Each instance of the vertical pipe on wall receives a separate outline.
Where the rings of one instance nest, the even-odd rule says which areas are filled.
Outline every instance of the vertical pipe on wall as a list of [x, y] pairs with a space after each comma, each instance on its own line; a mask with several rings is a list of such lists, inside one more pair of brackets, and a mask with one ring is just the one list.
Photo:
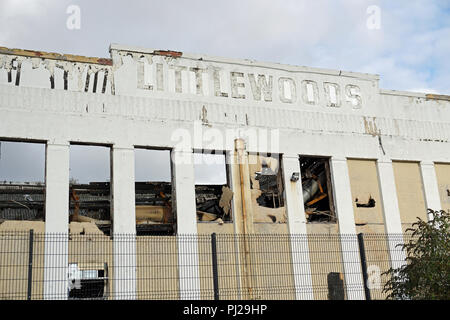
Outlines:
[[235, 146], [239, 168], [242, 214], [242, 239], [244, 248], [244, 261], [243, 265], [244, 281], [244, 286], [247, 290], [247, 299], [252, 299], [253, 293], [251, 274], [250, 270], [251, 266], [251, 260], [249, 244], [248, 233], [252, 233], [253, 227], [252, 228], [253, 222], [252, 215], [247, 215], [249, 207], [250, 205], [247, 193], [250, 191], [248, 180], [248, 160], [245, 151], [245, 144], [243, 139], [235, 139]]

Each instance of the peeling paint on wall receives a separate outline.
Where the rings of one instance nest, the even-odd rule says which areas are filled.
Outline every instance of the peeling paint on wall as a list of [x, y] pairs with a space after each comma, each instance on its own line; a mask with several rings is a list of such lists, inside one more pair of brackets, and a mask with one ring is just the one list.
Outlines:
[[374, 117], [363, 117], [365, 132], [367, 134], [369, 134], [373, 136], [377, 136], [381, 134], [381, 130], [378, 129], [376, 123], [376, 118]]

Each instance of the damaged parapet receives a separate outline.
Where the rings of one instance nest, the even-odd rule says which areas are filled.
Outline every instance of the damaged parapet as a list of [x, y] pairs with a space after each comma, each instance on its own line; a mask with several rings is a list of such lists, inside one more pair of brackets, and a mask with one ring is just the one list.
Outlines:
[[331, 178], [330, 173], [329, 159], [320, 157], [301, 157], [300, 160], [301, 174], [303, 194], [303, 200], [308, 223], [309, 222], [336, 222], [336, 218], [335, 213], [332, 194]]
[[81, 92], [87, 92], [107, 94], [114, 94], [114, 85], [112, 59], [87, 57], [72, 55], [65, 55], [54, 53], [16, 49], [9, 49], [4, 47], [0, 47], [0, 84], [11, 84], [17, 86], [28, 86], [53, 89], [58, 89]]

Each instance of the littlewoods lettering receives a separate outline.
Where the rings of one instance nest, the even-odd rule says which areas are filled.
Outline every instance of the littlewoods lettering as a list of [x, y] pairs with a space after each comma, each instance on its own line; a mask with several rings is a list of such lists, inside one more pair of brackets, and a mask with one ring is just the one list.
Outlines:
[[151, 57], [146, 56], [137, 60], [137, 88], [142, 90], [155, 92], [160, 91], [168, 91], [178, 93], [186, 93], [198, 95], [236, 99], [250, 99], [254, 101], [271, 102], [279, 102], [289, 104], [296, 104], [323, 105], [329, 107], [335, 107], [348, 106], [355, 109], [361, 108], [363, 103], [359, 86], [350, 83], [342, 84], [331, 82], [302, 79], [298, 75], [292, 76], [277, 76], [267, 73], [229, 71], [216, 65], [191, 66], [181, 65], [179, 59], [163, 60], [156, 62], [155, 56]]

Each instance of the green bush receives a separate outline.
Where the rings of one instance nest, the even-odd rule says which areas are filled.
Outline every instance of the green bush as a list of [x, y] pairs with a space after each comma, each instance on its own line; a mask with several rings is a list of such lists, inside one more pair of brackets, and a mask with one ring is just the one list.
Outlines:
[[450, 214], [444, 211], [434, 211], [430, 209], [428, 211], [432, 216], [432, 220], [427, 222], [420, 219], [411, 226], [413, 227], [406, 230], [407, 236], [410, 236], [409, 241], [405, 241], [401, 246], [406, 255], [406, 263], [402, 266], [396, 269], [391, 268], [383, 274], [388, 274], [390, 280], [384, 285], [383, 291], [388, 294], [387, 299], [416, 300], [450, 300]]

